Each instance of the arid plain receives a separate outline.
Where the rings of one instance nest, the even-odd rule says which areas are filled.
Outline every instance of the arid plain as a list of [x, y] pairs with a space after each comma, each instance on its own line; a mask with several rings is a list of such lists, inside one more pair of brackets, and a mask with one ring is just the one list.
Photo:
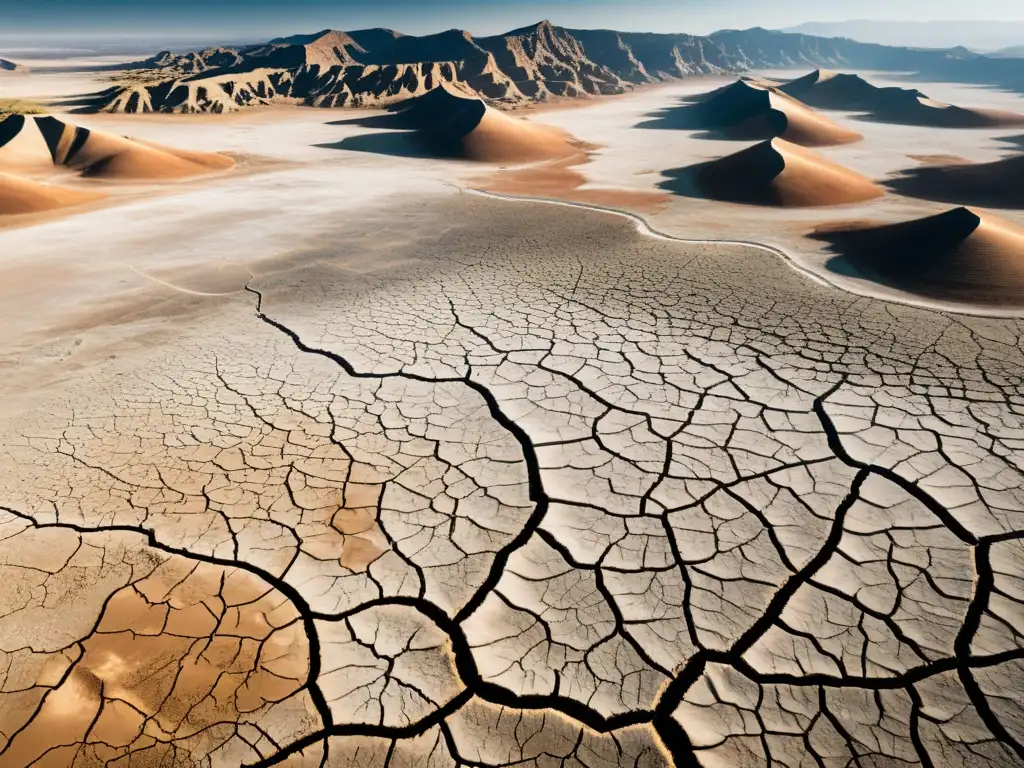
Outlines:
[[[1024, 213], [1019, 166], [1024, 95], [971, 85], [898, 80], [891, 74], [857, 70], [858, 82], [920, 90], [942, 103], [921, 115], [826, 107], [828, 74], [786, 91], [811, 69], [706, 76], [504, 111], [448, 86], [383, 110], [268, 105], [220, 114], [80, 114], [76, 107], [107, 83], [108, 72], [64, 72], [54, 60], [25, 72], [0, 72], [0, 98], [38, 103], [42, 111], [0, 122], [0, 278], [0, 768], [84, 766], [557, 766], [1024, 766]], [[969, 105], [981, 126], [949, 127], [950, 105]]]

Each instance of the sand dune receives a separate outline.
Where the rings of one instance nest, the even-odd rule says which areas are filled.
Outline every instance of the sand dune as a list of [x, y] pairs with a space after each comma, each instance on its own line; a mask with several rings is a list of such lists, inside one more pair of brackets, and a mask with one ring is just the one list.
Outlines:
[[174, 149], [91, 130], [65, 123], [52, 116], [34, 119], [47, 144], [53, 163], [73, 168], [90, 177], [126, 180], [165, 180], [185, 178], [228, 169], [235, 164], [231, 158], [217, 153], [197, 152]]
[[773, 139], [750, 147], [727, 157], [667, 175], [676, 176], [677, 180], [663, 183], [661, 187], [686, 194], [682, 187], [685, 177], [695, 183], [697, 193], [716, 199], [750, 204], [793, 207], [804, 206], [827, 206], [863, 201], [882, 195], [883, 190], [866, 177], [833, 162], [812, 151], [780, 139]]
[[579, 153], [582, 145], [560, 129], [509, 116], [489, 107], [481, 100], [447, 86], [443, 86], [395, 106], [395, 114], [377, 125], [413, 130], [420, 141], [434, 154], [485, 162], [525, 162], [566, 158]]
[[105, 196], [95, 192], [50, 186], [0, 172], [0, 216], [39, 213], [79, 205], [97, 200]]
[[921, 167], [904, 171], [902, 175], [888, 182], [887, 186], [900, 194], [937, 201], [1005, 208], [1024, 208], [1024, 155], [1019, 155], [987, 163], [951, 163]]
[[889, 283], [908, 291], [935, 298], [1003, 307], [1024, 306], [1024, 229], [992, 215], [965, 208], [957, 208], [935, 216], [891, 225], [869, 225], [863, 224], [833, 225], [815, 230], [810, 237], [829, 243], [832, 251], [842, 256], [866, 276]]
[[817, 70], [809, 74], [781, 85], [779, 90], [813, 107], [863, 112], [874, 121], [930, 127], [959, 128], [986, 128], [1024, 125], [1024, 114], [993, 110], [964, 108], [937, 101], [914, 89], [875, 86], [857, 75]]
[[658, 114], [654, 120], [642, 123], [640, 127], [706, 130], [723, 134], [726, 138], [753, 140], [780, 137], [790, 142], [806, 146], [829, 146], [861, 141], [862, 135], [839, 125], [804, 104], [773, 87], [773, 81], [745, 78], [728, 86], [701, 96], [693, 103], [668, 109]]
[[12, 114], [0, 120], [0, 170], [44, 168], [51, 164], [51, 157], [44, 139], [32, 120], [22, 115]]

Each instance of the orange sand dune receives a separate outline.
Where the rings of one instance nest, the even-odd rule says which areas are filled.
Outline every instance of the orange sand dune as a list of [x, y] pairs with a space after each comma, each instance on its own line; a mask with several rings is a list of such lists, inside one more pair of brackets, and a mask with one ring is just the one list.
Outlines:
[[806, 146], [830, 146], [856, 142], [863, 138], [861, 134], [843, 127], [774, 87], [771, 82], [750, 78], [744, 78], [730, 85], [699, 97], [695, 103], [670, 108], [657, 114], [654, 120], [642, 123], [640, 127], [676, 129], [704, 130], [721, 133], [727, 138], [753, 140], [780, 137], [790, 142]]
[[905, 171], [898, 177], [886, 183], [888, 187], [900, 194], [937, 201], [1005, 208], [1024, 208], [1024, 155], [1018, 155], [987, 163], [950, 163], [916, 168]]
[[441, 86], [423, 95], [396, 105], [391, 125], [413, 130], [422, 142], [436, 154], [484, 162], [525, 162], [566, 158], [578, 153], [582, 145], [560, 129], [512, 117], [489, 107], [483, 101], [448, 86]]
[[0, 216], [39, 213], [79, 205], [97, 200], [105, 196], [94, 192], [50, 186], [0, 172]]
[[905, 290], [934, 298], [1003, 307], [1024, 307], [1024, 229], [990, 214], [965, 208], [956, 208], [932, 217], [889, 225], [851, 223], [845, 227], [834, 225], [818, 228], [809, 236], [829, 243], [832, 251], [842, 256], [866, 276], [892, 284]]
[[234, 166], [234, 160], [222, 154], [179, 150], [116, 136], [68, 124], [52, 117], [34, 118], [49, 148], [53, 163], [73, 168], [90, 177], [129, 180], [165, 180], [185, 178], [228, 169]]
[[865, 112], [870, 119], [880, 122], [946, 128], [986, 128], [1024, 125], [1024, 114], [993, 110], [964, 108], [933, 100], [917, 90], [894, 87], [878, 87], [856, 75], [817, 70], [782, 85], [779, 90], [812, 106], [821, 108]]
[[51, 162], [51, 157], [42, 135], [36, 127], [33, 121], [19, 114], [11, 114], [0, 120], [0, 170], [42, 168], [49, 166]]
[[781, 139], [773, 139], [750, 147], [730, 156], [696, 167], [696, 184], [701, 192], [715, 199], [753, 204], [780, 206], [827, 206], [864, 201], [883, 195], [883, 190], [869, 179], [808, 150]]

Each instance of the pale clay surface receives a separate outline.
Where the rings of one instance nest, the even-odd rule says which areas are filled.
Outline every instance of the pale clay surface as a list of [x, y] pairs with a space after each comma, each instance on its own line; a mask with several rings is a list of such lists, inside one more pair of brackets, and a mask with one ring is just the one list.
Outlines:
[[[81, 123], [187, 148], [229, 150], [281, 162], [208, 181], [133, 191], [126, 203], [0, 234], [0, 389], [0, 768], [35, 766], [533, 766], [1024, 766], [1024, 321], [913, 307], [845, 292], [794, 269], [779, 255], [753, 246], [686, 243], [646, 235], [625, 218], [553, 205], [488, 199], [451, 186], [480, 167], [320, 148], [363, 129], [325, 124], [346, 113], [289, 110], [217, 119], [82, 116]], [[658, 177], [633, 173], [685, 165], [728, 144], [630, 128], [638, 118], [702, 81], [535, 116], [608, 146], [586, 170], [595, 183], [650, 189]], [[673, 237], [747, 239], [786, 246], [776, 213], [676, 199], [646, 218]], [[985, 160], [993, 143], [982, 141], [949, 153]], [[884, 134], [865, 143], [833, 151], [847, 162]], [[814, 268], [814, 253], [787, 250], [794, 260]], [[792, 216], [849, 218], [845, 210]], [[926, 150], [948, 151], [943, 133]]]

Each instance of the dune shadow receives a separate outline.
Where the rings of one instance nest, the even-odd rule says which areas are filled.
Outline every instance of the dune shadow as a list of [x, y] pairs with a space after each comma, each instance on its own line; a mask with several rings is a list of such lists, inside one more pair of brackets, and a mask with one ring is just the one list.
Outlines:
[[712, 116], [708, 109], [701, 109], [701, 102], [680, 101], [676, 105], [662, 108], [644, 115], [646, 119], [634, 125], [634, 128], [662, 130], [710, 130], [714, 128]]
[[970, 174], [972, 166], [960, 166], [968, 173], [957, 173], [955, 167], [940, 167], [919, 168], [903, 171], [901, 175], [882, 182], [883, 186], [890, 191], [903, 196], [924, 200], [966, 206], [1013, 209], [1024, 209], [1024, 190], [1005, 179], [988, 179]]
[[115, 86], [103, 90], [57, 100], [46, 101], [46, 106], [68, 108], [69, 113], [76, 114], [94, 113], [101, 110], [119, 92]]
[[734, 141], [738, 142], [762, 140], [777, 135], [778, 129], [772, 129], [760, 124], [722, 126], [717, 122], [694, 114], [670, 115], [666, 110], [664, 115], [636, 124], [633, 128], [659, 130], [692, 131], [691, 138], [702, 140]]
[[402, 130], [414, 128], [406, 116], [396, 111], [388, 114], [367, 116], [359, 116], [326, 122], [327, 126], [354, 126], [385, 130]]
[[696, 138], [735, 140], [750, 140], [775, 135], [786, 130], [787, 124], [785, 115], [769, 107], [744, 101], [736, 104], [724, 104], [712, 102], [685, 103], [655, 111], [646, 115], [647, 119], [633, 126], [642, 129], [701, 131]]
[[789, 128], [789, 119], [785, 113], [772, 107], [768, 91], [754, 90], [743, 88], [711, 94], [697, 101], [684, 101], [648, 114], [648, 119], [636, 124], [635, 128], [661, 130], [697, 131], [693, 138], [709, 140], [758, 141], [782, 135]]
[[1019, 147], [1024, 148], [1024, 133], [1023, 135], [1002, 137], [997, 138], [997, 141], [1014, 145]]
[[870, 281], [883, 286], [899, 288], [899, 285], [877, 268], [876, 260], [867, 255], [883, 247], [882, 243], [874, 242], [872, 230], [862, 231], [852, 231], [838, 230], [807, 233], [807, 238], [823, 244], [825, 253], [831, 254], [824, 265], [827, 271], [838, 276]]
[[26, 122], [26, 118], [22, 115], [18, 114], [11, 114], [0, 118], [0, 147], [3, 147], [16, 137], [22, 130]]
[[694, 165], [672, 169], [663, 170], [659, 173], [666, 178], [657, 184], [658, 188], [677, 196], [700, 199], [713, 199], [701, 188], [700, 179], [701, 174], [709, 167], [710, 163], [700, 163]]
[[837, 249], [836, 245], [830, 245], [828, 250], [836, 254], [826, 261], [825, 266], [828, 271], [834, 274], [845, 277], [871, 280], [877, 282], [882, 282], [878, 276], [870, 274], [860, 269], [841, 253], [836, 253]]
[[459, 151], [454, 147], [449, 148], [427, 142], [414, 131], [388, 131], [347, 137], [339, 141], [313, 145], [319, 148], [341, 150], [398, 157], [417, 158], [457, 157]]

